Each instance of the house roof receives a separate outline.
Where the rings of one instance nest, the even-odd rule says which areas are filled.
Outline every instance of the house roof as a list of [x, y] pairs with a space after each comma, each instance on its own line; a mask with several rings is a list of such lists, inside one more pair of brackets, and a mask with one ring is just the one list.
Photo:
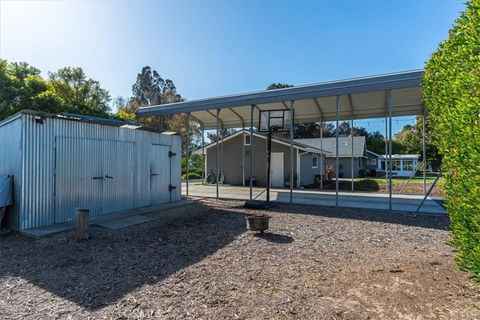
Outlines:
[[[330, 155], [330, 152], [324, 150], [323, 153], [320, 148], [308, 145], [298, 141], [294, 141], [293, 147], [302, 151]], [[250, 130], [240, 130], [224, 138], [223, 142], [227, 141], [243, 133], [244, 134], [250, 135]], [[278, 137], [272, 137], [272, 142], [281, 144], [286, 146], [290, 146], [290, 141], [285, 140]], [[216, 146], [216, 142], [212, 142], [204, 147], [205, 151], [210, 148]], [[253, 135], [266, 140], [266, 136], [258, 133], [254, 131]], [[194, 154], [202, 154], [203, 147], [192, 152]], [[219, 144], [223, 143], [220, 139]]]
[[[295, 139], [295, 142], [304, 144], [309, 146], [313, 148], [320, 148], [320, 146], [332, 156], [336, 155], [336, 137], [329, 137], [321, 139], [320, 138], [300, 139]], [[339, 157], [352, 157], [352, 137], [339, 137], [339, 141], [338, 145], [339, 151]], [[365, 156], [366, 144], [365, 146], [366, 140], [364, 136], [353, 136], [353, 157], [361, 157]]]
[[[273, 110], [288, 109], [294, 100], [295, 123], [301, 123], [321, 121], [334, 121], [337, 117], [337, 103], [339, 120], [386, 117], [388, 101], [391, 102], [391, 116], [410, 116], [422, 114], [424, 110], [421, 85], [423, 70], [401, 72], [326, 82], [273, 90], [267, 90], [202, 99], [191, 100], [175, 103], [152, 106], [140, 108], [136, 111], [138, 117], [158, 116], [184, 113], [188, 113], [203, 124], [204, 129], [211, 129], [216, 128], [216, 109], [220, 110], [219, 123], [224, 128], [238, 128], [250, 126], [253, 121], [254, 127], [258, 125], [260, 110]], [[251, 106], [255, 106], [253, 112], [253, 118], [251, 114]]]
[[[392, 159], [417, 159], [421, 156], [420, 155], [416, 154], [392, 154]], [[379, 157], [383, 159], [387, 158], [390, 156], [388, 155], [380, 155]]]

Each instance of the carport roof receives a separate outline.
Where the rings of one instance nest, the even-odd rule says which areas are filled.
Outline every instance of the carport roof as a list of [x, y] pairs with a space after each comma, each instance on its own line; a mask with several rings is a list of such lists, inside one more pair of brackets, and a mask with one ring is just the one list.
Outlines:
[[289, 107], [290, 101], [294, 101], [295, 117], [295, 123], [303, 123], [319, 121], [334, 121], [336, 117], [336, 96], [340, 96], [339, 107], [339, 120], [378, 118], [386, 116], [387, 91], [391, 89], [392, 116], [410, 116], [422, 114], [423, 110], [421, 82], [423, 70], [401, 72], [313, 84], [273, 90], [268, 90], [203, 99], [192, 100], [175, 103], [144, 107], [137, 110], [137, 117], [162, 116], [190, 112], [191, 115], [202, 123], [205, 129], [211, 129], [216, 128], [216, 109], [220, 109], [220, 123], [223, 128], [236, 128], [250, 126], [251, 121], [250, 116], [251, 105], [255, 105], [253, 120], [254, 126], [258, 125], [260, 110], [268, 110], [285, 109]]

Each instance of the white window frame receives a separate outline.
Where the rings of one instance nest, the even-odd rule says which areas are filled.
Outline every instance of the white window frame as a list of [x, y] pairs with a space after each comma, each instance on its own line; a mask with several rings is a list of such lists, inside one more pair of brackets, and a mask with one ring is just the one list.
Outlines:
[[318, 156], [316, 155], [312, 155], [312, 168], [318, 168]]
[[[251, 138], [249, 134], [245, 134], [244, 137], [244, 145], [249, 146], [251, 145], [251, 141], [250, 140]], [[247, 144], [247, 137], [249, 141], [248, 142]]]

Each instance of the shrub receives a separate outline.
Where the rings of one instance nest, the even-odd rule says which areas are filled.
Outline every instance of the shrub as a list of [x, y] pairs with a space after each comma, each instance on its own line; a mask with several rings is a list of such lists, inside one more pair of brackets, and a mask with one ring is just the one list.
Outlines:
[[[190, 181], [192, 179], [201, 179], [202, 177], [201, 172], [200, 174], [196, 172], [189, 172], [189, 177]], [[187, 175], [185, 174], [183, 174], [182, 177], [183, 180], [186, 180]]]
[[451, 221], [452, 243], [457, 249], [457, 259], [459, 267], [470, 272], [476, 281], [480, 281], [480, 0], [467, 1], [467, 10], [463, 12], [450, 31], [448, 39], [442, 43], [427, 63], [423, 80], [424, 96], [424, 101], [429, 110], [428, 117], [428, 123], [432, 125], [434, 141], [443, 157], [442, 169], [445, 173], [445, 185], [447, 210]]

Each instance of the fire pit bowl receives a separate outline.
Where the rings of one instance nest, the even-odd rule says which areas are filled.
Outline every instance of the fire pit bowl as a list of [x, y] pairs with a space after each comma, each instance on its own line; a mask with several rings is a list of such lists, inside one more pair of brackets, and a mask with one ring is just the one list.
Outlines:
[[269, 229], [269, 221], [271, 217], [265, 214], [261, 213], [256, 213], [258, 214], [247, 214], [246, 217], [246, 225], [248, 230], [257, 231], [261, 233], [263, 235], [264, 231], [268, 229]]

